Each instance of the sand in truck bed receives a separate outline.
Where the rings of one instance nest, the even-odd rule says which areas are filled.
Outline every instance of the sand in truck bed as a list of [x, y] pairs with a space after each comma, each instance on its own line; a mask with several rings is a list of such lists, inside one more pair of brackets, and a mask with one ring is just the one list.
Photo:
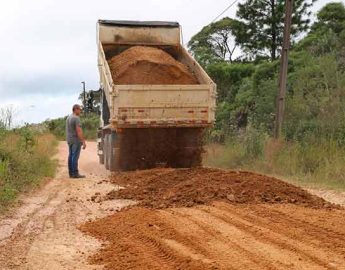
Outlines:
[[166, 85], [185, 85], [198, 84], [198, 80], [185, 64], [183, 64], [174, 59], [171, 55], [160, 49], [152, 47], [138, 46], [134, 46], [115, 56], [108, 60], [109, 65], [115, 84], [125, 85], [129, 84], [150, 85], [157, 85], [161, 84]]

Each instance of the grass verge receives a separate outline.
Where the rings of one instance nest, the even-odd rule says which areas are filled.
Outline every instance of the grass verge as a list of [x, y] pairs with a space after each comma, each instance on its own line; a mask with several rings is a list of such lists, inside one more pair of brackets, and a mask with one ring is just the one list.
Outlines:
[[253, 171], [270, 175], [285, 179], [289, 182], [302, 186], [310, 188], [322, 188], [345, 191], [345, 149], [338, 146], [333, 140], [320, 140], [314, 143], [296, 142], [289, 142], [282, 140], [278, 141], [267, 137], [256, 137], [249, 139], [230, 139], [224, 144], [211, 144], [207, 145], [204, 160], [204, 165], [212, 167], [231, 169], [239, 169]]

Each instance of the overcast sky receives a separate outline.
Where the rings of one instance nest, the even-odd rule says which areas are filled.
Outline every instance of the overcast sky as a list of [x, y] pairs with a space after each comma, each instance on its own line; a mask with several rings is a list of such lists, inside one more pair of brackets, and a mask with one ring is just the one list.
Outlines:
[[[96, 23], [98, 19], [151, 20], [159, 20], [178, 21], [182, 24], [185, 43], [205, 25], [209, 23], [234, 0], [127, 0], [123, 1], [111, 0], [0, 0], [0, 100], [0, 107], [13, 106], [17, 112], [15, 117], [17, 124], [39, 122], [49, 118], [55, 118], [69, 114], [72, 104], [76, 103], [78, 95], [81, 90], [81, 81], [86, 81], [87, 89], [98, 89], [99, 83], [96, 59]], [[314, 12], [331, 0], [320, 0], [315, 4]], [[234, 17], [236, 10], [235, 6], [223, 15]]]

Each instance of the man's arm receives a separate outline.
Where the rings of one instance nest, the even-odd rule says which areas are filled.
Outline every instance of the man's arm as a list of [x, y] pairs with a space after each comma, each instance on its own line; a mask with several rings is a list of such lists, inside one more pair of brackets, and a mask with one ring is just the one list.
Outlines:
[[79, 139], [82, 143], [83, 145], [83, 149], [87, 148], [86, 147], [86, 141], [85, 141], [82, 129], [80, 126], [81, 125], [76, 125], [76, 129], [77, 135]]

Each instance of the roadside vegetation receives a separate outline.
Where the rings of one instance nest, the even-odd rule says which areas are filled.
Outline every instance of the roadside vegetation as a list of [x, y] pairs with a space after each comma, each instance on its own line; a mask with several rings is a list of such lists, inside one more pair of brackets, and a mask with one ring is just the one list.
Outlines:
[[31, 126], [26, 126], [21, 128], [9, 129], [6, 123], [11, 123], [0, 119], [0, 212], [4, 211], [14, 200], [20, 192], [27, 191], [34, 187], [38, 186], [45, 178], [53, 177], [56, 169], [56, 161], [52, 158], [56, 150], [57, 141], [53, 135], [45, 133]]
[[[84, 135], [87, 140], [95, 140], [97, 137], [97, 131], [100, 126], [100, 119], [101, 95], [101, 90], [90, 90], [85, 92], [85, 101], [84, 103], [84, 94], [82, 91], [79, 95], [79, 101], [84, 104], [83, 107], [83, 112], [80, 118], [82, 125]], [[42, 126], [59, 140], [66, 140], [66, 122], [67, 116], [54, 119], [49, 119], [43, 122]]]
[[[283, 136], [278, 141], [272, 138], [275, 118], [276, 100], [278, 89], [279, 56], [282, 38], [275, 33], [281, 33], [283, 18], [281, 10], [284, 1], [276, 1], [275, 7], [280, 12], [274, 13], [265, 6], [260, 6], [261, 1], [251, 0], [239, 6], [236, 20], [225, 18], [202, 29], [189, 43], [189, 50], [199, 59], [218, 86], [218, 103], [215, 128], [209, 133], [209, 144], [205, 161], [206, 165], [227, 168], [239, 168], [277, 175], [310, 186], [315, 185], [345, 190], [345, 8], [342, 2], [329, 3], [318, 12], [316, 21], [311, 24], [310, 1], [295, 1], [299, 5], [307, 4], [294, 13], [292, 36], [293, 40], [289, 63], [288, 89], [283, 127]], [[253, 21], [260, 26], [253, 28]]]
[[[96, 113], [85, 113], [87, 114], [82, 114], [80, 118], [81, 120], [84, 135], [87, 140], [95, 140], [97, 137], [97, 129], [99, 128], [100, 124], [100, 116]], [[68, 116], [55, 119], [47, 120], [43, 123], [47, 130], [54, 135], [55, 135], [58, 140], [66, 140], [66, 122], [67, 117]]]

